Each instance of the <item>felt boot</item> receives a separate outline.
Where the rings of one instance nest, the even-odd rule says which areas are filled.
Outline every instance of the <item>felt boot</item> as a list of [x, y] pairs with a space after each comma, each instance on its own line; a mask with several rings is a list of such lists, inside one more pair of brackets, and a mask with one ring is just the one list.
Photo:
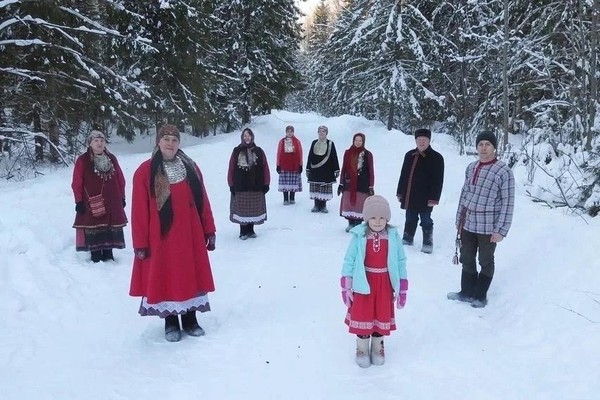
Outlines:
[[423, 242], [421, 250], [421, 252], [429, 254], [431, 254], [433, 250], [433, 228], [429, 228], [427, 229], [423, 228]]
[[404, 231], [402, 240], [404, 245], [407, 245], [412, 246], [414, 242], [414, 236], [416, 231], [417, 225], [418, 222], [411, 223], [405, 222]]
[[370, 367], [371, 363], [370, 359], [369, 348], [370, 337], [362, 338], [357, 336], [356, 358], [356, 362], [358, 366], [362, 368], [366, 368]]
[[165, 339], [169, 342], [178, 342], [181, 338], [181, 334], [179, 322], [179, 317], [176, 315], [170, 315], [165, 318]]
[[197, 321], [196, 315], [196, 311], [189, 311], [181, 315], [182, 327], [186, 334], [197, 337], [206, 335], [202, 327], [200, 327]]
[[256, 238], [257, 236], [257, 235], [254, 231], [254, 224], [248, 224], [247, 227], [247, 237], [250, 238]]
[[371, 361], [372, 365], [377, 365], [379, 366], [385, 364], [384, 341], [384, 337], [382, 336], [377, 337], [372, 335], [371, 344]]
[[102, 250], [93, 250], [95, 251], [91, 251], [91, 260], [95, 263], [97, 263], [103, 260]]
[[106, 261], [113, 260], [114, 262], [114, 257], [112, 249], [106, 249], [102, 250], [102, 261]]

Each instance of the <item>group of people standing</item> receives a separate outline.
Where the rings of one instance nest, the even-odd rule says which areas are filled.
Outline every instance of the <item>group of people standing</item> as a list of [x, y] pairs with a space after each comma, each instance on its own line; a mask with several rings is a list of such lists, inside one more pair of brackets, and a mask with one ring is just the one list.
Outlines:
[[[334, 143], [327, 138], [327, 126], [319, 126], [317, 139], [311, 143], [305, 170], [314, 204], [312, 212], [328, 213], [326, 203], [333, 198], [333, 185], [339, 177], [340, 215], [348, 220], [346, 231], [352, 235], [343, 263], [341, 281], [342, 297], [347, 309], [345, 321], [351, 333], [357, 335], [356, 362], [361, 368], [385, 363], [383, 337], [395, 330], [394, 304], [399, 310], [405, 306], [408, 287], [404, 246], [411, 246], [420, 220], [423, 237], [422, 252], [430, 254], [433, 248], [432, 208], [439, 204], [444, 179], [444, 158], [430, 146], [431, 132], [427, 129], [419, 129], [414, 132], [416, 147], [405, 154], [396, 194], [406, 217], [403, 232], [390, 225], [391, 209], [385, 197], [374, 194], [374, 162], [372, 153], [365, 148], [366, 136], [362, 133], [354, 134], [351, 147], [345, 151], [341, 170]], [[196, 313], [210, 311], [208, 294], [215, 289], [208, 253], [216, 248], [216, 226], [200, 169], [180, 148], [180, 132], [176, 126], [168, 124], [158, 130], [155, 147], [149, 160], [144, 161], [134, 173], [131, 222], [135, 257], [130, 288], [130, 296], [141, 297], [139, 314], [158, 316], [164, 319], [166, 341], [178, 342], [183, 331], [191, 336], [203, 336], [205, 331], [197, 322]], [[514, 179], [511, 169], [496, 157], [497, 140], [492, 132], [483, 132], [475, 139], [479, 159], [467, 166], [456, 217], [457, 237], [460, 241], [461, 291], [447, 294], [448, 299], [466, 302], [477, 308], [485, 307], [489, 288], [494, 274], [494, 253], [497, 245], [509, 232], [514, 205]], [[123, 228], [128, 222], [125, 213], [125, 180], [117, 159], [107, 150], [105, 134], [94, 129], [87, 138], [88, 148], [75, 162], [72, 185], [76, 206], [76, 247], [78, 251], [90, 251], [92, 262], [113, 260], [112, 250], [125, 248]], [[270, 187], [270, 172], [265, 152], [255, 144], [255, 134], [247, 127], [230, 157], [227, 180], [230, 190], [230, 220], [240, 225], [240, 239], [256, 238], [254, 227], [267, 221], [266, 195]], [[295, 205], [295, 193], [302, 190], [303, 155], [301, 142], [294, 136], [294, 126], [288, 126], [284, 137], [278, 142], [276, 164], [284, 205]], [[477, 270], [477, 254], [481, 270]]]
[[[364, 148], [365, 136], [362, 132], [355, 134], [350, 148], [345, 151], [341, 171], [334, 142], [327, 138], [328, 128], [322, 125], [317, 128], [318, 138], [312, 141], [304, 169], [302, 144], [296, 136], [294, 127], [290, 125], [285, 128], [285, 137], [278, 141], [276, 156], [276, 171], [278, 175], [278, 191], [283, 193], [283, 204], [287, 206], [296, 204], [296, 193], [302, 191], [302, 172], [305, 171], [309, 187], [309, 196], [314, 202], [311, 213], [328, 213], [327, 202], [333, 199], [333, 185], [340, 179], [337, 193], [342, 196], [340, 207], [340, 215], [348, 220], [347, 232], [362, 221], [362, 211], [365, 199], [373, 194], [374, 174], [372, 153]], [[270, 190], [270, 170], [264, 150], [255, 144], [255, 135], [249, 127], [242, 131], [240, 144], [234, 148], [230, 158], [227, 176], [231, 194], [230, 207], [230, 221], [240, 225], [239, 238], [243, 240], [257, 237], [253, 226], [264, 223], [267, 218], [265, 194]]]
[[[415, 133], [416, 148], [408, 151], [405, 155], [397, 190], [397, 197], [402, 209], [407, 210], [402, 241], [396, 228], [390, 225], [391, 210], [386, 199], [378, 195], [371, 195], [365, 199], [362, 216], [365, 222], [350, 229], [352, 237], [344, 258], [340, 282], [342, 299], [347, 308], [345, 322], [349, 328], [349, 332], [356, 335], [356, 363], [364, 369], [372, 365], [383, 365], [385, 361], [384, 342], [383, 338], [396, 329], [394, 305], [400, 310], [405, 306], [408, 288], [405, 253], [403, 245], [412, 246], [417, 226], [420, 218], [423, 235], [422, 252], [432, 253], [433, 221], [431, 217], [432, 208], [439, 203], [443, 183], [444, 167], [444, 158], [430, 147], [431, 131], [419, 128]], [[508, 234], [512, 221], [515, 185], [512, 170], [496, 156], [497, 140], [493, 132], [485, 131], [476, 136], [478, 159], [467, 166], [456, 215], [457, 244], [461, 253], [458, 262], [462, 263], [461, 291], [447, 293], [447, 299], [470, 303], [475, 309], [487, 306], [487, 295], [495, 270], [494, 254], [497, 244]], [[480, 266], [479, 273], [477, 267], [477, 256]]]

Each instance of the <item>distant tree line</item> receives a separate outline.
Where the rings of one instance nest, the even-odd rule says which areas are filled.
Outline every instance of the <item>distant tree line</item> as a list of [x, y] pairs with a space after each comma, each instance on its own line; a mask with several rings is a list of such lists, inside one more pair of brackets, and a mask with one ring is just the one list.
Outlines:
[[[301, 89], [288, 98], [289, 108], [298, 111], [310, 110], [328, 116], [351, 114], [381, 121], [390, 129], [399, 129], [409, 134], [418, 127], [432, 127], [455, 137], [462, 154], [473, 145], [474, 136], [483, 129], [492, 130], [499, 138], [499, 152], [512, 165], [526, 165], [531, 184], [537, 169], [551, 177], [549, 186], [541, 188], [545, 195], [533, 199], [555, 206], [584, 209], [593, 216], [600, 212], [600, 147], [598, 115], [598, 18], [600, 11], [600, 0], [331, 0], [322, 0], [308, 18], [302, 58], [304, 82]], [[514, 150], [509, 144], [510, 133], [523, 133], [525, 138], [522, 148]]]
[[475, 132], [482, 129], [494, 129], [501, 138], [506, 134], [532, 128], [542, 129], [547, 138], [558, 143], [580, 144], [589, 150], [598, 132], [595, 128], [598, 108], [598, 15], [600, 8], [598, 0], [495, 0], [475, 1], [453, 0], [321, 0], [309, 19], [305, 44], [304, 64], [305, 88], [290, 99], [290, 104], [329, 116], [344, 114], [360, 115], [384, 122], [388, 127], [409, 131], [414, 128], [439, 122], [463, 144], [470, 143]]
[[229, 131], [250, 121], [253, 115], [268, 113], [273, 108], [282, 108], [285, 96], [301, 82], [297, 61], [301, 30], [298, 20], [299, 12], [293, 0], [216, 0], [212, 1], [190, 0], [0, 0], [0, 144], [0, 152], [18, 149], [23, 140], [31, 139], [36, 142], [34, 158], [41, 160], [46, 154], [54, 161], [61, 161], [61, 151], [68, 155], [76, 152], [83, 137], [93, 127], [131, 139], [138, 132], [144, 132], [166, 122], [185, 127], [194, 135], [206, 135], [219, 129]]

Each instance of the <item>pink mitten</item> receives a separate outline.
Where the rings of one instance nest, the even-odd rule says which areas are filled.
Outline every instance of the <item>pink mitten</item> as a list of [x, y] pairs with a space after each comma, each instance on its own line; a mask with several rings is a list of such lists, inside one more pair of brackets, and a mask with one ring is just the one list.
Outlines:
[[399, 294], [397, 297], [396, 301], [396, 305], [397, 309], [401, 309], [405, 307], [407, 296], [408, 284], [408, 280], [406, 279], [401, 279], [400, 281], [400, 285]]
[[351, 306], [353, 301], [352, 282], [352, 277], [346, 276], [342, 276], [340, 280], [340, 284], [342, 288], [342, 298], [344, 303], [347, 307]]

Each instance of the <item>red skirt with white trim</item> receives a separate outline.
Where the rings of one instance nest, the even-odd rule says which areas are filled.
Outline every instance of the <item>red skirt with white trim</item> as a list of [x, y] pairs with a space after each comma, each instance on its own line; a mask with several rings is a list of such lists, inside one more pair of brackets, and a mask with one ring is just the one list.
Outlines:
[[371, 290], [371, 294], [365, 295], [354, 292], [354, 300], [352, 304], [349, 308], [344, 322], [349, 326], [349, 332], [358, 335], [371, 335], [376, 332], [385, 336], [390, 335], [391, 331], [396, 330], [393, 295], [393, 289], [390, 280], [387, 268], [367, 268], [367, 279]]

